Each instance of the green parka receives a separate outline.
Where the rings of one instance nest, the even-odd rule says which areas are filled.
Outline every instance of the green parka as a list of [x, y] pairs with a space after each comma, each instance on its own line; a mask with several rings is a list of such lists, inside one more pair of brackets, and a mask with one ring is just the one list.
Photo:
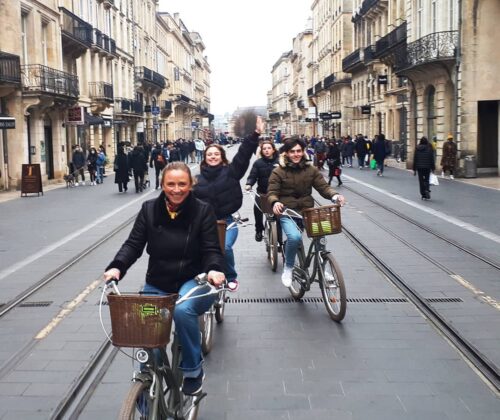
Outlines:
[[312, 197], [312, 188], [316, 189], [322, 197], [330, 199], [337, 193], [334, 189], [330, 187], [318, 169], [311, 165], [304, 157], [298, 164], [294, 164], [289, 161], [285, 154], [281, 154], [279, 161], [279, 166], [274, 169], [271, 174], [269, 179], [268, 194], [268, 200], [272, 206], [275, 202], [280, 202], [289, 208], [300, 212], [304, 209], [314, 207], [314, 201]]

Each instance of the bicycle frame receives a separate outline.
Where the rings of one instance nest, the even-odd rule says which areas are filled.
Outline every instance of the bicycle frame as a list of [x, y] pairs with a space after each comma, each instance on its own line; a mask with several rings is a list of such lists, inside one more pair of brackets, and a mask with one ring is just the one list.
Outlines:
[[[304, 243], [302, 239], [302, 244], [298, 250], [298, 256], [299, 264], [295, 264], [295, 270], [303, 273], [303, 278], [301, 282], [305, 291], [309, 291], [312, 283], [316, 282], [320, 283], [320, 279], [316, 277], [319, 273], [323, 277], [323, 268], [322, 263], [325, 255], [331, 252], [326, 250], [325, 237], [319, 237], [313, 239], [309, 245], [307, 255], [304, 251]], [[312, 263], [312, 272], [310, 275], [309, 269]]]

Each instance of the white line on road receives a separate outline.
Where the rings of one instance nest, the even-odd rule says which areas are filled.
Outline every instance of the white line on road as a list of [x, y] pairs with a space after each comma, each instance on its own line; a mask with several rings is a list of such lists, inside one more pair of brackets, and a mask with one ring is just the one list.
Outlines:
[[151, 190], [137, 198], [99, 218], [93, 222], [52, 244], [31, 255], [27, 258], [16, 263], [5, 269], [0, 272], [0, 280], [3, 279], [53, 251], [59, 247], [71, 241], [86, 232], [103, 222], [115, 215], [126, 208], [144, 199], [145, 196], [155, 192], [155, 190]]
[[468, 223], [442, 212], [426, 207], [415, 202], [404, 198], [398, 195], [377, 187], [365, 182], [357, 180], [357, 179], [347, 175], [342, 175], [344, 178], [362, 185], [406, 204], [457, 226], [500, 244], [500, 236]]

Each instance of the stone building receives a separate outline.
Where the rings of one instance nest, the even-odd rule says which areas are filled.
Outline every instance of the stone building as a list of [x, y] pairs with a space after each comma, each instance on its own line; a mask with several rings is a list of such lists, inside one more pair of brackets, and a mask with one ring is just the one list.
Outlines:
[[282, 55], [274, 65], [271, 72], [272, 78], [272, 90], [270, 95], [271, 101], [268, 105], [268, 114], [269, 122], [272, 132], [279, 132], [283, 135], [291, 135], [292, 123], [291, 113], [292, 113], [291, 105], [289, 98], [291, 91], [293, 80], [292, 51], [288, 51]]

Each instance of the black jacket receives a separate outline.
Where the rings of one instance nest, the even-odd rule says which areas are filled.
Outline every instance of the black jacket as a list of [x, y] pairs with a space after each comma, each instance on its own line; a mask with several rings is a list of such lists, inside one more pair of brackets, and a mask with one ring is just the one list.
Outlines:
[[240, 146], [238, 151], [229, 165], [220, 165], [216, 167], [211, 167], [207, 165], [201, 166], [200, 173], [197, 178], [197, 182], [193, 189], [195, 196], [200, 199], [211, 204], [216, 212], [217, 219], [224, 219], [237, 211], [241, 207], [243, 197], [240, 182], [248, 168], [252, 154], [257, 150], [259, 134], [255, 133], [246, 138]]
[[414, 170], [421, 169], [429, 169], [433, 171], [435, 170], [435, 166], [434, 153], [431, 145], [427, 144], [419, 144], [416, 148], [414, 155], [413, 168]]
[[166, 195], [162, 192], [158, 198], [144, 202], [129, 236], [106, 269], [115, 268], [120, 269], [122, 279], [130, 266], [141, 256], [145, 246], [149, 257], [148, 267], [146, 275], [146, 283], [153, 285], [168, 293], [176, 293], [185, 282], [193, 278], [198, 274], [212, 270], [224, 271], [225, 265], [218, 239], [216, 218], [210, 206], [197, 199], [191, 193], [183, 204], [177, 217], [172, 220], [168, 214], [165, 203]]
[[128, 159], [127, 155], [123, 152], [119, 152], [115, 157], [114, 163], [115, 179], [115, 183], [128, 183], [129, 179], [129, 172]]
[[262, 157], [255, 161], [252, 167], [249, 175], [247, 179], [246, 184], [252, 186], [257, 182], [257, 192], [263, 194], [267, 193], [268, 183], [269, 177], [272, 171], [278, 164], [278, 153], [276, 152], [270, 159]]

